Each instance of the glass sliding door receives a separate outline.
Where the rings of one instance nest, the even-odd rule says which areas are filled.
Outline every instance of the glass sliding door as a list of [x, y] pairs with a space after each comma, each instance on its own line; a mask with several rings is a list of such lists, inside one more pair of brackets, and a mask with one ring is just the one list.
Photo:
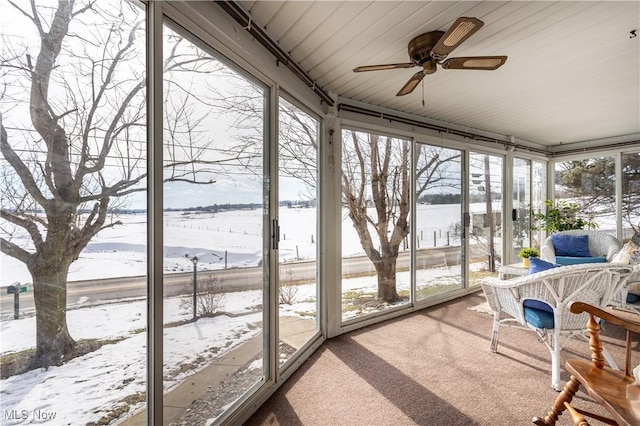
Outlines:
[[464, 230], [462, 184], [462, 151], [428, 145], [418, 143], [416, 149], [415, 179], [416, 223], [415, 234], [416, 300], [421, 300], [464, 286], [463, 271]]
[[502, 193], [503, 181], [503, 157], [471, 152], [469, 156], [469, 179], [470, 183], [469, 198], [470, 215], [469, 232], [469, 255], [470, 285], [480, 285], [476, 278], [486, 274], [496, 274], [502, 262], [502, 237], [501, 232], [503, 220], [502, 214], [504, 206]]
[[279, 365], [283, 365], [315, 335], [319, 329], [317, 263], [318, 227], [318, 174], [317, 159], [319, 135], [319, 121], [283, 98], [279, 98], [279, 109], [278, 194], [279, 198], [278, 221], [280, 229], [279, 254], [279, 281], [278, 285], [279, 309]]
[[389, 136], [353, 130], [344, 129], [342, 135], [342, 319], [347, 320], [401, 306], [409, 302], [410, 290], [409, 223], [411, 183], [410, 178], [410, 141]]
[[214, 422], [266, 377], [265, 332], [265, 290], [268, 286], [268, 262], [269, 238], [267, 164], [265, 142], [266, 90], [228, 65], [219, 57], [184, 31], [165, 20], [164, 35], [164, 199], [164, 423], [202, 425]]
[[513, 158], [513, 203], [511, 211], [511, 222], [513, 225], [513, 241], [512, 245], [513, 253], [513, 259], [518, 259], [518, 253], [522, 248], [531, 246], [531, 180], [531, 161], [526, 159], [518, 158]]
[[0, 348], [2, 377], [0, 388], [2, 424], [108, 424], [144, 405], [146, 394], [146, 190], [146, 168], [145, 9], [141, 3], [97, 0], [88, 7], [84, 2], [3, 2], [0, 15], [0, 133], [2, 141], [0, 195], [1, 287]]

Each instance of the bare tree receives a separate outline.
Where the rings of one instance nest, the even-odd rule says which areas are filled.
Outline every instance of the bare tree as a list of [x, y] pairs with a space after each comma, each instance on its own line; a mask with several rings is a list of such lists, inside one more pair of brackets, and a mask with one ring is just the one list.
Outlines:
[[416, 199], [424, 192], [440, 186], [451, 186], [452, 182], [447, 179], [447, 166], [460, 156], [457, 152], [418, 144], [415, 185], [410, 179], [410, 141], [349, 130], [344, 130], [343, 135], [342, 199], [355, 228], [364, 251], [373, 264], [377, 274], [377, 298], [389, 302], [398, 300], [396, 280], [396, 266], [400, 245], [409, 233], [410, 191], [415, 187]]
[[[417, 196], [440, 186], [450, 187], [454, 185], [447, 175], [447, 167], [461, 157], [458, 151], [418, 144], [415, 187], [410, 180], [410, 150], [411, 144], [407, 141], [352, 131], [343, 131], [342, 192], [343, 204], [348, 210], [348, 214], [358, 234], [362, 248], [375, 267], [378, 281], [377, 298], [386, 301], [394, 301], [398, 299], [396, 287], [396, 264], [400, 245], [409, 232], [410, 191], [415, 189]], [[317, 122], [310, 119], [296, 107], [281, 99], [279, 107], [279, 173], [284, 176], [292, 177], [303, 183], [308, 190], [308, 196], [313, 198], [317, 187]], [[235, 120], [232, 125], [240, 130], [246, 130], [262, 124], [260, 112], [255, 110], [257, 103], [248, 96], [219, 93], [217, 99], [220, 109], [234, 114]], [[233, 155], [243, 159], [243, 163], [248, 170], [261, 170], [253, 164], [262, 160], [259, 155], [263, 140], [242, 134], [237, 136]]]
[[[396, 263], [400, 245], [409, 232], [410, 191], [415, 190], [417, 196], [440, 187], [456, 187], [459, 191], [459, 183], [454, 183], [448, 174], [448, 167], [460, 158], [459, 151], [418, 144], [416, 155], [416, 184], [410, 181], [410, 154], [411, 144], [407, 141], [350, 131], [343, 131], [342, 191], [343, 205], [349, 210], [348, 214], [358, 234], [362, 248], [375, 267], [378, 281], [377, 297], [385, 301], [395, 301], [398, 297], [396, 286]], [[281, 99], [279, 106], [279, 175], [295, 178], [307, 188], [307, 197], [314, 198], [317, 188], [317, 121], [311, 119], [297, 107]], [[262, 110], [257, 108], [260, 104], [259, 100], [239, 89], [225, 93], [219, 90], [215, 102], [219, 109], [234, 117], [232, 127], [245, 132], [262, 125]], [[263, 139], [258, 134], [250, 135], [239, 133], [235, 137], [235, 146], [228, 151], [230, 155], [239, 159], [247, 170], [262, 173], [261, 167]]]
[[[378, 285], [377, 298], [386, 301], [395, 301], [399, 298], [396, 288], [396, 264], [400, 243], [409, 233], [408, 215], [410, 210], [409, 196], [410, 196], [409, 163], [410, 141], [382, 137], [371, 133], [365, 134], [354, 131], [343, 131], [343, 152], [342, 197], [366, 255], [372, 261], [378, 277]], [[375, 210], [375, 216], [367, 211], [371, 204]], [[370, 225], [376, 235], [375, 241], [371, 234]]]
[[[143, 10], [132, 3], [59, 0], [56, 7], [31, 1], [26, 5], [10, 2], [14, 13], [26, 17], [35, 31], [34, 37], [13, 35], [3, 40], [0, 60], [2, 65], [0, 99], [0, 146], [2, 154], [2, 204], [0, 212], [1, 252], [24, 263], [32, 277], [36, 311], [37, 345], [32, 368], [57, 364], [73, 351], [76, 343], [69, 333], [66, 320], [67, 278], [70, 266], [97, 233], [120, 223], [113, 214], [114, 207], [121, 206], [128, 195], [146, 190], [145, 81]], [[165, 180], [210, 183], [207, 165], [198, 161], [207, 142], [198, 128], [201, 118], [196, 114], [176, 115], [180, 109], [166, 102], [168, 134], [164, 156]], [[182, 70], [202, 65], [202, 56], [175, 48], [167, 56], [165, 64], [166, 77], [172, 79]], [[188, 81], [180, 81], [185, 94], [190, 91]], [[29, 236], [29, 243], [21, 243], [20, 234]]]

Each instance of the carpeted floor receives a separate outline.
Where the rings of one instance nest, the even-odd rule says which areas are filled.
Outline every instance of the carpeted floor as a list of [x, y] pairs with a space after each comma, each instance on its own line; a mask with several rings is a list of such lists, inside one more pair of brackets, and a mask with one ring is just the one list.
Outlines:
[[[533, 332], [502, 327], [497, 354], [488, 350], [493, 317], [478, 307], [485, 301], [481, 292], [467, 297], [330, 339], [321, 346], [301, 367], [245, 424], [250, 425], [346, 425], [531, 425], [532, 417], [546, 414], [557, 394], [550, 387], [550, 353]], [[580, 341], [571, 341], [563, 352], [563, 357], [588, 357], [588, 343]], [[612, 354], [619, 353], [624, 338], [618, 329], [608, 326], [606, 340], [616, 345], [608, 348]], [[583, 392], [574, 399], [577, 405], [595, 407]], [[569, 417], [563, 414], [560, 425], [571, 425]], [[562, 380], [569, 379], [563, 368]]]

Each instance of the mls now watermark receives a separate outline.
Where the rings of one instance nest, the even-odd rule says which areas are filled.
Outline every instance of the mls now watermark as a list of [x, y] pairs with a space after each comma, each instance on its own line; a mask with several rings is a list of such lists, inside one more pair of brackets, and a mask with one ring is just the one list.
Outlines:
[[48, 411], [39, 409], [29, 410], [25, 410], [14, 409], [10, 410], [4, 410], [3, 415], [4, 420], [27, 420], [29, 419], [43, 421], [55, 420], [57, 412], [53, 411]]

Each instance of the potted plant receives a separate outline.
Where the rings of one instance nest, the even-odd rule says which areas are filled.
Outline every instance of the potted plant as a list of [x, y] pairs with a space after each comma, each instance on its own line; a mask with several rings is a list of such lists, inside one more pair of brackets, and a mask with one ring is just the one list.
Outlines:
[[533, 215], [536, 222], [534, 229], [544, 230], [550, 234], [554, 232], [589, 228], [592, 229], [598, 228], [598, 224], [587, 219], [579, 217], [580, 207], [577, 203], [564, 200], [558, 200], [555, 204], [550, 200], [545, 200], [547, 213], [538, 213]]
[[520, 250], [518, 256], [522, 258], [523, 260], [523, 266], [528, 267], [530, 266], [529, 259], [531, 257], [536, 257], [536, 258], [540, 256], [538, 249], [529, 247], [525, 247]]

